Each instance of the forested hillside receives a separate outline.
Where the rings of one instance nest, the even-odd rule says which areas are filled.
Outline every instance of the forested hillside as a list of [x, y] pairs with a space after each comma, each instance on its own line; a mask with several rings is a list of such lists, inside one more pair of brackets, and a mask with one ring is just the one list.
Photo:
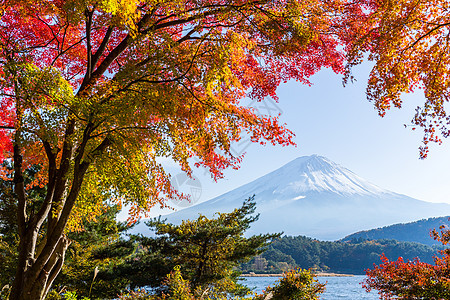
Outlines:
[[368, 240], [388, 239], [392, 239], [400, 241], [416, 242], [428, 245], [439, 245], [440, 243], [434, 240], [430, 235], [430, 231], [433, 229], [439, 229], [439, 227], [443, 225], [449, 227], [450, 225], [449, 216], [441, 217], [425, 219], [414, 222], [408, 223], [396, 224], [380, 228], [365, 231], [361, 231], [350, 235], [341, 240], [345, 241], [349, 241], [353, 239], [358, 239], [360, 238]]
[[322, 271], [353, 274], [364, 274], [365, 269], [372, 268], [374, 263], [380, 264], [380, 256], [383, 252], [387, 258], [394, 260], [401, 256], [406, 260], [410, 260], [418, 256], [422, 262], [433, 263], [433, 257], [438, 254], [439, 246], [429, 246], [417, 243], [407, 242], [401, 242], [393, 240], [375, 240], [369, 241], [361, 239], [356, 239], [349, 241], [325, 242], [302, 236], [286, 236], [277, 240], [269, 246], [268, 250], [260, 256], [241, 267], [244, 272], [267, 273], [277, 273], [283, 271], [287, 268], [298, 267], [307, 269], [312, 268]]

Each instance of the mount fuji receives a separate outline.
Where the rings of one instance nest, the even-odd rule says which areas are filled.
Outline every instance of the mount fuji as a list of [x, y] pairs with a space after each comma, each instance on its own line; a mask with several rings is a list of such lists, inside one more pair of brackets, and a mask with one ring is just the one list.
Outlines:
[[[432, 203], [419, 200], [383, 189], [363, 179], [347, 169], [323, 157], [315, 155], [298, 158], [276, 170], [249, 183], [222, 195], [194, 206], [164, 216], [169, 222], [178, 223], [185, 219], [196, 219], [199, 213], [211, 217], [216, 211], [229, 212], [241, 206], [244, 200], [255, 194], [256, 210], [260, 215], [259, 220], [252, 224], [247, 233], [251, 234], [283, 232], [288, 235], [303, 235], [323, 240], [337, 240], [354, 232], [399, 223], [414, 221], [425, 218], [450, 215], [450, 205], [442, 203]], [[142, 222], [133, 231], [148, 235], [149, 231]]]

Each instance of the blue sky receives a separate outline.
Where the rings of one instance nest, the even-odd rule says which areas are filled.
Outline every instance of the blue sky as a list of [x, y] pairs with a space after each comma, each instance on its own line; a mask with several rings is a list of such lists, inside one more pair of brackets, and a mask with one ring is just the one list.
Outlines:
[[[390, 110], [384, 118], [379, 117], [372, 104], [366, 100], [365, 94], [369, 65], [366, 64], [355, 69], [356, 82], [343, 87], [342, 77], [324, 69], [312, 78], [313, 86], [309, 87], [296, 82], [290, 82], [281, 86], [278, 91], [279, 101], [276, 105], [281, 114], [280, 121], [296, 134], [295, 141], [298, 147], [263, 146], [252, 144], [245, 148], [246, 155], [239, 170], [227, 170], [224, 178], [216, 183], [202, 170], [195, 170], [194, 174], [197, 178], [196, 186], [201, 186], [201, 194], [195, 199], [199, 202], [208, 200], [258, 178], [278, 168], [299, 156], [315, 154], [322, 155], [351, 170], [358, 175], [383, 188], [422, 200], [433, 202], [450, 202], [450, 141], [444, 140], [443, 145], [432, 145], [429, 157], [420, 161], [418, 148], [421, 144], [422, 132], [403, 127], [413, 118], [415, 107], [423, 102], [422, 94], [405, 95], [403, 108]], [[169, 170], [174, 176], [179, 173], [176, 167], [167, 164]], [[182, 192], [190, 192], [187, 184], [181, 187]], [[151, 215], [159, 214], [159, 210], [155, 209]], [[236, 146], [237, 151], [243, 150]]]

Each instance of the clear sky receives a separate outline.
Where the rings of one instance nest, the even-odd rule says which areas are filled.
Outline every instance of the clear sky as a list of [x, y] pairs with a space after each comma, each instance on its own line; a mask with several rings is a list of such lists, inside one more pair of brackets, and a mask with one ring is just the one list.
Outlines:
[[[295, 133], [296, 147], [264, 146], [253, 144], [246, 146], [236, 146], [236, 151], [245, 150], [246, 154], [239, 170], [226, 170], [224, 179], [214, 183], [202, 169], [195, 170], [194, 174], [197, 178], [195, 185], [197, 189], [196, 201], [200, 202], [208, 200], [258, 178], [282, 166], [297, 157], [314, 154], [324, 156], [349, 169], [358, 175], [383, 188], [418, 199], [433, 202], [450, 202], [450, 140], [445, 140], [441, 146], [432, 145], [429, 157], [420, 161], [418, 148], [421, 144], [422, 132], [403, 127], [413, 118], [415, 107], [423, 102], [423, 95], [417, 94], [404, 96], [404, 106], [401, 110], [393, 109], [383, 118], [379, 117], [372, 104], [366, 100], [365, 89], [370, 65], [366, 64], [355, 69], [356, 82], [343, 88], [342, 77], [324, 69], [312, 78], [313, 86], [309, 87], [296, 82], [290, 82], [281, 86], [278, 91], [279, 101], [275, 107], [273, 103], [268, 103], [270, 113], [281, 112], [280, 121]], [[168, 170], [175, 176], [180, 172], [176, 168], [167, 163]], [[190, 185], [180, 183], [181, 191], [190, 192]], [[257, 104], [261, 111], [267, 111], [262, 104]], [[151, 215], [160, 213], [156, 208]]]

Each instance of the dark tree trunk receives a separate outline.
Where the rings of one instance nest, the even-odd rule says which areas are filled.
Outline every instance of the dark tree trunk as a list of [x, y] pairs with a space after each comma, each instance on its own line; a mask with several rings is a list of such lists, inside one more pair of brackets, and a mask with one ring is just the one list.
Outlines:
[[[51, 256], [45, 265], [40, 268], [36, 268], [35, 261], [31, 260], [28, 261], [25, 269], [21, 268], [17, 270], [19, 276], [16, 277], [11, 291], [10, 300], [40, 300], [46, 297], [54, 280], [59, 273], [63, 265], [66, 250], [69, 245], [68, 239], [63, 235], [58, 242]], [[32, 278], [38, 278], [35, 280]]]
[[[63, 233], [81, 188], [84, 176], [91, 162], [83, 162], [82, 158], [87, 140], [87, 138], [76, 147], [77, 151], [72, 151], [73, 147], [70, 143], [64, 143], [62, 157], [58, 168], [56, 168], [56, 157], [49, 144], [44, 142], [44, 146], [49, 160], [49, 168], [47, 190], [46, 196], [41, 206], [37, 212], [33, 212], [27, 215], [27, 205], [30, 204], [25, 191], [24, 180], [22, 173], [22, 159], [20, 147], [16, 144], [14, 148], [14, 180], [15, 192], [18, 203], [18, 211], [17, 216], [19, 236], [19, 256], [15, 279], [11, 291], [10, 300], [40, 300], [45, 298], [53, 282], [63, 266], [65, 253], [70, 243]], [[107, 137], [94, 151], [94, 155], [106, 149], [112, 142]], [[69, 121], [65, 132], [66, 140], [70, 140], [75, 126], [74, 122]], [[45, 219], [47, 223], [43, 239], [38, 242], [38, 236]], [[66, 178], [70, 171], [73, 177], [69, 183]], [[86, 137], [91, 133], [87, 129]], [[74, 162], [72, 166], [70, 161]]]

